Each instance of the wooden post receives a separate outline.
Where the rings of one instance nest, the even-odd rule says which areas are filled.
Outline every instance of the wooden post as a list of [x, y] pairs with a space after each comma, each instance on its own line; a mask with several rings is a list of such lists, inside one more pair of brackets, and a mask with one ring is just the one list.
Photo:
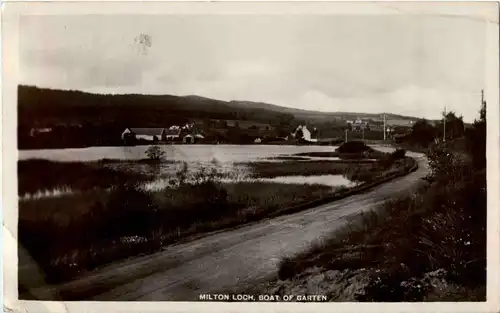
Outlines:
[[386, 139], [386, 115], [384, 112], [383, 121], [383, 138], [385, 142]]
[[447, 141], [446, 140], [446, 107], [445, 105], [444, 111], [443, 126], [443, 142]]

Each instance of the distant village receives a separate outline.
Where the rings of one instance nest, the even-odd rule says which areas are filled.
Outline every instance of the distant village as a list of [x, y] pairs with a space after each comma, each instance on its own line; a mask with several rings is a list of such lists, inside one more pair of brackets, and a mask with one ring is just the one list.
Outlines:
[[[122, 133], [121, 138], [125, 143], [144, 140], [155, 142], [169, 142], [176, 143], [193, 144], [201, 142], [206, 142], [206, 138], [203, 134], [203, 131], [198, 131], [194, 124], [187, 124], [183, 126], [174, 125], [167, 128], [126, 128]], [[316, 127], [311, 132], [306, 126], [299, 125], [295, 130], [295, 131], [284, 137], [272, 136], [258, 136], [253, 139], [253, 143], [258, 144], [271, 137], [275, 140], [287, 141], [291, 138], [298, 139], [308, 142], [318, 142]], [[271, 127], [268, 127], [267, 131], [271, 131]], [[250, 130], [254, 130], [257, 128], [249, 129]]]
[[[171, 125], [167, 127], [138, 128], [132, 127], [127, 127], [115, 135], [114, 145], [135, 145], [155, 143], [190, 144], [213, 144], [222, 143], [245, 144], [263, 144], [270, 143], [293, 144], [312, 144], [335, 140], [346, 140], [345, 136], [360, 139], [383, 139], [384, 121], [365, 118], [358, 118], [353, 120], [335, 121], [336, 126], [328, 127], [324, 126], [320, 128], [313, 125], [301, 124], [291, 128], [287, 127], [279, 129], [269, 124], [250, 121], [224, 120], [195, 121], [180, 125]], [[391, 120], [386, 122], [386, 140], [407, 134], [413, 125], [414, 121], [408, 120]], [[48, 137], [60, 137], [56, 128], [46, 127], [42, 128], [31, 128], [29, 135], [33, 140], [43, 140]], [[90, 131], [79, 125], [74, 125], [70, 127], [65, 126], [63, 134], [70, 132], [69, 128], [80, 130], [86, 134]]]
[[[297, 143], [310, 144], [331, 140], [344, 140], [344, 132], [348, 132], [350, 137], [364, 139], [366, 134], [366, 139], [383, 139], [384, 123], [382, 119], [376, 120], [365, 118], [358, 118], [353, 120], [345, 120], [332, 129], [323, 128], [319, 129], [313, 125], [301, 124], [287, 131], [279, 130], [268, 124], [249, 121], [212, 120], [208, 122], [192, 122], [181, 125], [171, 125], [167, 127], [138, 128], [130, 127], [122, 129], [116, 144], [131, 145], [155, 143], [196, 144], [201, 143], [210, 144], [225, 143], [254, 144], [274, 143], [291, 144]], [[410, 120], [391, 120], [386, 122], [386, 135], [387, 139], [407, 134], [414, 122]], [[29, 135], [33, 139], [37, 138], [41, 139], [54, 134], [55, 129], [50, 127], [31, 128]], [[71, 128], [81, 129], [82, 125], [76, 125]]]
[[[121, 135], [121, 140], [126, 144], [132, 144], [145, 141], [157, 143], [180, 143], [185, 144], [208, 143], [220, 143], [225, 141], [223, 139], [217, 140], [210, 131], [203, 130], [205, 125], [198, 125], [194, 123], [188, 123], [184, 125], [174, 125], [163, 128], [126, 128]], [[252, 139], [245, 142], [250, 143], [259, 144], [271, 142], [283, 142], [292, 141], [304, 143], [316, 143], [323, 140], [327, 140], [338, 139], [338, 136], [333, 138], [329, 137], [322, 137], [317, 127], [305, 125], [299, 125], [291, 132], [285, 135], [279, 135], [272, 126], [263, 124], [255, 125], [248, 121], [224, 121], [225, 127], [233, 131], [242, 132]], [[382, 133], [384, 128], [384, 122], [365, 118], [360, 118], [353, 120], [345, 120], [344, 129], [353, 132], [362, 133], [370, 131]], [[391, 137], [406, 134], [411, 128], [414, 122], [409, 120], [393, 120], [386, 123], [386, 136]]]

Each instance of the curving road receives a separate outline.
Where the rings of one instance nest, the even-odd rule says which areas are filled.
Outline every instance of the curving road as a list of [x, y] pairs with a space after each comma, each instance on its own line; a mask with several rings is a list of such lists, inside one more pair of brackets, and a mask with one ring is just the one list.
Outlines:
[[297, 213], [259, 222], [227, 231], [218, 232], [194, 241], [168, 247], [161, 252], [116, 263], [97, 271], [86, 277], [49, 290], [43, 288], [31, 291], [40, 298], [58, 300], [93, 300], [104, 301], [108, 300], [121, 301], [131, 300], [146, 301], [196, 301], [201, 293], [215, 293], [223, 290], [236, 292], [275, 275], [279, 261], [284, 257], [298, 253], [320, 238], [327, 236], [347, 223], [349, 217], [360, 212], [369, 210], [388, 199], [416, 187], [428, 171], [427, 161], [420, 153], [406, 153], [419, 161], [419, 170], [374, 188], [370, 191]]

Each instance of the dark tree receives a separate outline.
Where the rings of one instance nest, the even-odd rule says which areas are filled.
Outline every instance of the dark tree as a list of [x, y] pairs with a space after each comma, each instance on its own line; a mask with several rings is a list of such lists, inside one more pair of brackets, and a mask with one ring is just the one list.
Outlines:
[[[464, 127], [463, 116], [457, 117], [454, 112], [448, 112], [445, 117], [446, 121], [446, 138], [449, 139], [453, 139], [462, 137], [464, 134], [465, 129]], [[440, 128], [441, 134], [444, 128], [444, 126], [441, 130]]]
[[304, 135], [302, 129], [298, 129], [295, 134], [295, 138], [300, 140], [303, 139]]
[[426, 120], [423, 119], [418, 121], [414, 124], [412, 128], [412, 132], [409, 134], [407, 138], [410, 143], [418, 145], [423, 147], [427, 146], [432, 143], [434, 139], [438, 134], [437, 129], [433, 126]]
[[468, 148], [472, 158], [475, 169], [484, 169], [486, 166], [486, 135], [487, 131], [486, 126], [486, 103], [484, 100], [480, 109], [480, 116], [479, 120], [475, 120], [472, 128], [468, 129], [466, 133]]

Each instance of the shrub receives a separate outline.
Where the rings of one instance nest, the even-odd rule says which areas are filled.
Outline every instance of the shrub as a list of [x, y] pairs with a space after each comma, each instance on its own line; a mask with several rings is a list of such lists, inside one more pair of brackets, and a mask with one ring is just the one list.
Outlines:
[[362, 152], [373, 150], [363, 142], [361, 141], [350, 141], [344, 143], [338, 147], [336, 151], [340, 153], [364, 153]]
[[405, 149], [396, 149], [391, 155], [393, 159], [401, 159], [405, 157], [406, 151]]
[[165, 153], [160, 147], [156, 145], [151, 145], [153, 146], [149, 146], [145, 152], [147, 156], [150, 160], [157, 161], [164, 159], [165, 155]]
[[296, 275], [301, 272], [301, 270], [296, 268], [297, 265], [301, 265], [301, 263], [300, 262], [296, 262], [294, 259], [285, 257], [280, 262], [278, 268], [278, 278], [281, 280], [285, 280], [293, 278]]
[[473, 167], [464, 158], [448, 149], [445, 144], [440, 143], [431, 145], [426, 154], [430, 166], [431, 172], [426, 178], [428, 181], [441, 183], [443, 185], [458, 182], [462, 180], [467, 176], [470, 176]]

